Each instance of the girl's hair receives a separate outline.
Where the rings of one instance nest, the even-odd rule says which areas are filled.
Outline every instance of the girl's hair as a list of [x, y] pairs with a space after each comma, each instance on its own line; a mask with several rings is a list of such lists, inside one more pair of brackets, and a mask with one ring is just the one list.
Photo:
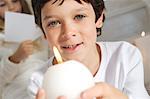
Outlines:
[[31, 12], [27, 3], [25, 0], [20, 0], [22, 7], [22, 13], [31, 14]]
[[[44, 31], [42, 27], [41, 18], [41, 10], [47, 2], [52, 1], [52, 5], [53, 4], [58, 1], [61, 3], [58, 5], [62, 5], [64, 1], [65, 0], [32, 0], [32, 5], [35, 17], [35, 23], [39, 25], [41, 28], [44, 34], [45, 35]], [[102, 0], [74, 0], [77, 2], [81, 4], [82, 4], [82, 1], [88, 3], [90, 3], [93, 7], [96, 17], [95, 22], [99, 19], [102, 13], [105, 8], [104, 1]], [[101, 28], [97, 28], [97, 34], [98, 32], [97, 36], [101, 35]], [[103, 15], [103, 23], [105, 19], [105, 15]]]

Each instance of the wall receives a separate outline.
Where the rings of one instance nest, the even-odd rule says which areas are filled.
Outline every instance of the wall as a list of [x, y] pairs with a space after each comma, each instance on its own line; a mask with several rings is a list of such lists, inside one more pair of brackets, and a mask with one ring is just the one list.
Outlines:
[[105, 41], [106, 40], [124, 40], [128, 38], [135, 37], [133, 36], [138, 36], [142, 31], [149, 32], [150, 30], [149, 28], [150, 24], [149, 19], [150, 21], [150, 16], [149, 11], [150, 11], [148, 7], [150, 7], [150, 6], [147, 5], [147, 1], [146, 4], [144, 1], [140, 0], [107, 0], [105, 1], [106, 9], [106, 20], [104, 24], [102, 35], [98, 38], [99, 42], [101, 40]]

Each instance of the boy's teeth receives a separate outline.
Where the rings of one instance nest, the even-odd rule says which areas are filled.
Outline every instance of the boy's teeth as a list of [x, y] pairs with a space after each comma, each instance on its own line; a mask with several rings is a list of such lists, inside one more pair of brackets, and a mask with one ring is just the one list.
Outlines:
[[72, 45], [68, 45], [70, 46], [65, 46], [65, 48], [73, 48], [75, 46]]
[[80, 43], [75, 45], [69, 45], [62, 47], [65, 48], [73, 48], [81, 44], [83, 44], [83, 42]]

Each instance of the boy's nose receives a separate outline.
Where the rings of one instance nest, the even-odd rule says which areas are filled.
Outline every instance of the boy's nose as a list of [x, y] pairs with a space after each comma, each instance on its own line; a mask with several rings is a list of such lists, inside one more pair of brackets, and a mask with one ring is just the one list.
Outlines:
[[64, 34], [63, 34], [62, 38], [65, 40], [68, 40], [76, 36], [76, 33], [74, 32], [68, 32]]
[[76, 36], [77, 35], [77, 31], [75, 27], [74, 26], [70, 24], [70, 25], [65, 26], [64, 29], [65, 27], [64, 31], [63, 36], [62, 35], [63, 39], [67, 40], [70, 39], [71, 39], [71, 38]]

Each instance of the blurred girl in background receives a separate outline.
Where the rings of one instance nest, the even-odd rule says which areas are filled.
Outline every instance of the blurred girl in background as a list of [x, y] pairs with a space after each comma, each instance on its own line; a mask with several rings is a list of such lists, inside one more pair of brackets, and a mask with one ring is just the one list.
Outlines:
[[[26, 4], [25, 0], [0, 0], [0, 99], [30, 99], [30, 98], [27, 93], [27, 87], [29, 79], [32, 73], [33, 72], [40, 68], [41, 64], [45, 63], [45, 62], [48, 58], [48, 49], [47, 45], [42, 37], [35, 41], [29, 40], [24, 41], [19, 44], [12, 42], [8, 42], [4, 41], [5, 37], [4, 33], [5, 13], [7, 11], [9, 11], [21, 13], [25, 13], [30, 14], [30, 12], [27, 3]], [[41, 32], [39, 28], [37, 28], [37, 32]]]

